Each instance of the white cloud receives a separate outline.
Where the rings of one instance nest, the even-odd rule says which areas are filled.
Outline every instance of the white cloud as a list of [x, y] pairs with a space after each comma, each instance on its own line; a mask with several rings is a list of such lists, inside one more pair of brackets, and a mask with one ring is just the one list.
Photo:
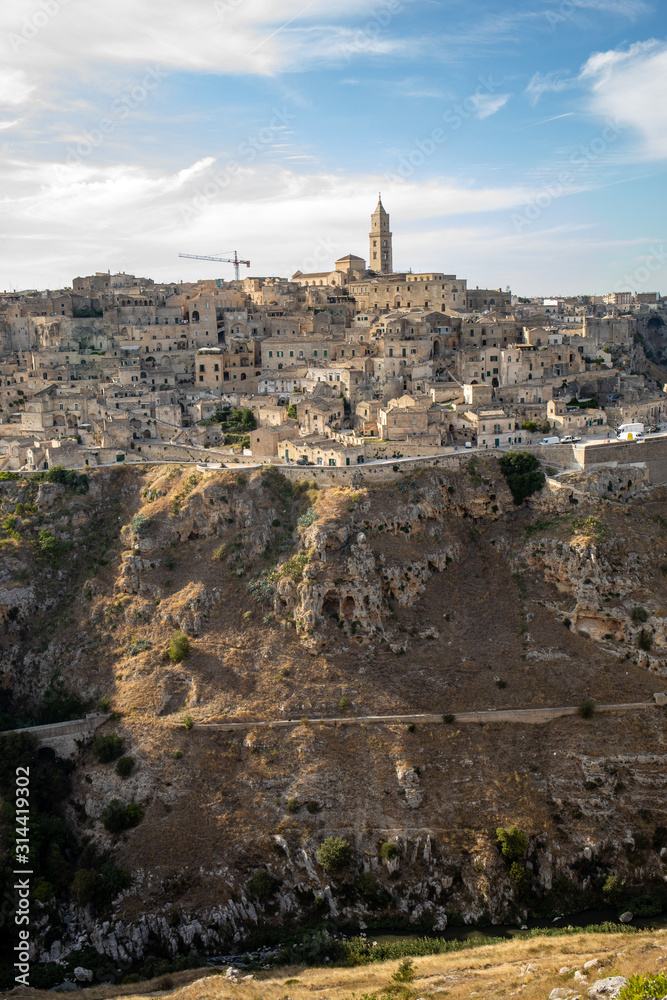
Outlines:
[[25, 104], [34, 89], [34, 85], [29, 81], [26, 74], [23, 70], [7, 66], [0, 69], [0, 107], [16, 107]]
[[20, 119], [0, 121], [0, 130], [5, 130], [11, 128], [19, 123]]
[[[237, 248], [252, 260], [252, 273], [286, 274], [320, 253], [323, 244], [332, 246], [326, 262], [348, 251], [366, 255], [368, 216], [374, 207], [379, 181], [385, 201], [404, 232], [444, 227], [443, 219], [466, 214], [479, 215], [513, 210], [537, 195], [542, 188], [525, 186], [479, 188], [442, 179], [421, 183], [413, 181], [392, 184], [369, 175], [343, 176], [256, 163], [230, 171], [209, 156], [172, 173], [131, 165], [98, 166], [85, 160], [71, 165], [10, 160], [0, 169], [5, 234], [12, 233], [12, 257], [4, 269], [10, 280], [13, 272], [22, 286], [53, 287], [56, 282], [69, 284], [72, 275], [109, 267], [125, 268], [165, 279], [209, 273], [202, 261], [190, 264], [178, 260], [178, 251], [215, 252], [220, 242]], [[418, 246], [417, 236], [403, 236], [400, 266], [410, 266], [409, 256]]]
[[622, 49], [596, 53], [590, 57], [580, 73], [580, 81], [591, 88], [590, 109], [597, 115], [623, 123], [635, 129], [643, 139], [642, 156], [646, 159], [662, 159], [667, 157], [667, 43], [655, 39]]
[[558, 70], [543, 74], [539, 72], [535, 73], [527, 86], [525, 91], [532, 106], [536, 105], [545, 92], [561, 92], [567, 89], [577, 86], [578, 81], [576, 77], [572, 78], [569, 74], [569, 70]]
[[624, 16], [632, 20], [636, 20], [639, 17], [650, 12], [651, 8], [644, 0], [574, 0], [574, 3], [577, 8], [596, 10], [606, 14], [612, 13]]
[[484, 119], [497, 113], [509, 100], [511, 96], [511, 94], [500, 94], [496, 95], [488, 94], [474, 94], [469, 99], [474, 106], [474, 112], [477, 118]]
[[11, 67], [29, 67], [33, 84], [72, 66], [97, 68], [109, 65], [145, 65], [155, 63], [168, 70], [200, 71], [221, 74], [247, 73], [269, 74], [310, 64], [314, 58], [339, 60], [376, 52], [396, 54], [406, 41], [390, 40], [389, 27], [405, 6], [395, 0], [314, 0], [306, 6], [302, 0], [162, 0], [115, 0], [113, 10], [99, 0], [50, 0], [49, 6], [37, 0], [4, 0], [0, 6], [0, 64]]

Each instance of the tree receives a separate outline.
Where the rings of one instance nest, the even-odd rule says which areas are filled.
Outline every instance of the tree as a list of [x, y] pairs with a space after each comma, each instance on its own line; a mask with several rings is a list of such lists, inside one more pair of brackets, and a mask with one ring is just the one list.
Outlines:
[[390, 841], [382, 843], [380, 850], [380, 856], [383, 861], [388, 861], [394, 859], [398, 853], [398, 848], [395, 842]]
[[528, 836], [515, 825], [506, 828], [498, 827], [496, 833], [501, 849], [503, 856], [509, 861], [515, 861], [521, 858], [526, 854], [528, 847]]
[[272, 897], [280, 886], [280, 882], [265, 869], [258, 869], [253, 874], [248, 881], [246, 885], [246, 891], [249, 897], [261, 900], [266, 900]]
[[128, 778], [134, 769], [135, 763], [134, 759], [130, 756], [125, 756], [120, 758], [117, 762], [115, 770], [118, 775], [123, 778]]
[[520, 505], [526, 498], [542, 488], [544, 481], [544, 476], [536, 457], [528, 452], [514, 452], [503, 455], [499, 461], [500, 468], [506, 480], [516, 505]]
[[352, 849], [350, 844], [341, 838], [332, 836], [325, 839], [317, 850], [317, 860], [327, 872], [334, 873], [340, 872], [349, 865], [352, 855]]
[[296, 404], [289, 404], [287, 408], [287, 418], [297, 420], [297, 408]]
[[94, 741], [91, 749], [93, 754], [101, 764], [109, 763], [121, 757], [124, 749], [124, 742], [116, 733], [110, 733], [97, 737]]
[[103, 811], [101, 818], [104, 826], [107, 831], [111, 833], [119, 833], [134, 826], [138, 825], [143, 817], [144, 813], [143, 807], [139, 804], [133, 802], [126, 806], [119, 799], [114, 798], [107, 805]]
[[581, 718], [586, 719], [590, 719], [593, 715], [595, 711], [595, 701], [591, 698], [584, 698], [578, 707], [578, 713]]
[[175, 663], [179, 663], [188, 656], [190, 648], [188, 637], [181, 631], [173, 631], [171, 638], [168, 653], [170, 659]]

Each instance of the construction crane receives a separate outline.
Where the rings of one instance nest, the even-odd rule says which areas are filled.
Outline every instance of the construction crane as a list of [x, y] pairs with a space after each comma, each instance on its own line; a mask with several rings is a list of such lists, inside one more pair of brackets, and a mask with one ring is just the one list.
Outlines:
[[236, 250], [233, 250], [234, 257], [219, 256], [197, 255], [180, 253], [178, 257], [183, 258], [206, 260], [221, 262], [225, 262], [234, 264], [235, 272], [235, 280], [239, 280], [239, 266], [243, 264], [250, 268], [250, 261], [240, 259]]

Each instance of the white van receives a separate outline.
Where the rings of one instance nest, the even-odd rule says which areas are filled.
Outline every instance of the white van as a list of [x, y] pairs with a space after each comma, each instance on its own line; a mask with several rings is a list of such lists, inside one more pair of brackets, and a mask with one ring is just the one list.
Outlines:
[[542, 439], [539, 443], [542, 446], [561, 443], [559, 437], [555, 436], [550, 436]]
[[617, 440], [629, 441], [643, 438], [645, 428], [643, 423], [639, 422], [621, 424], [617, 430]]

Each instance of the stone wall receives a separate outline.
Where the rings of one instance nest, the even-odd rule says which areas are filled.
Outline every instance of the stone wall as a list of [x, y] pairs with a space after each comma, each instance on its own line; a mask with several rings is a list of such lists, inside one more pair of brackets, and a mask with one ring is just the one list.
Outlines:
[[[83, 719], [73, 720], [65, 722], [14, 730], [12, 732], [28, 732], [37, 739], [41, 747], [47, 747], [53, 749], [58, 757], [72, 757], [77, 751], [81, 741], [92, 736], [98, 728], [110, 718], [110, 713], [91, 713]], [[12, 731], [7, 731], [0, 734], [5, 735]]]

